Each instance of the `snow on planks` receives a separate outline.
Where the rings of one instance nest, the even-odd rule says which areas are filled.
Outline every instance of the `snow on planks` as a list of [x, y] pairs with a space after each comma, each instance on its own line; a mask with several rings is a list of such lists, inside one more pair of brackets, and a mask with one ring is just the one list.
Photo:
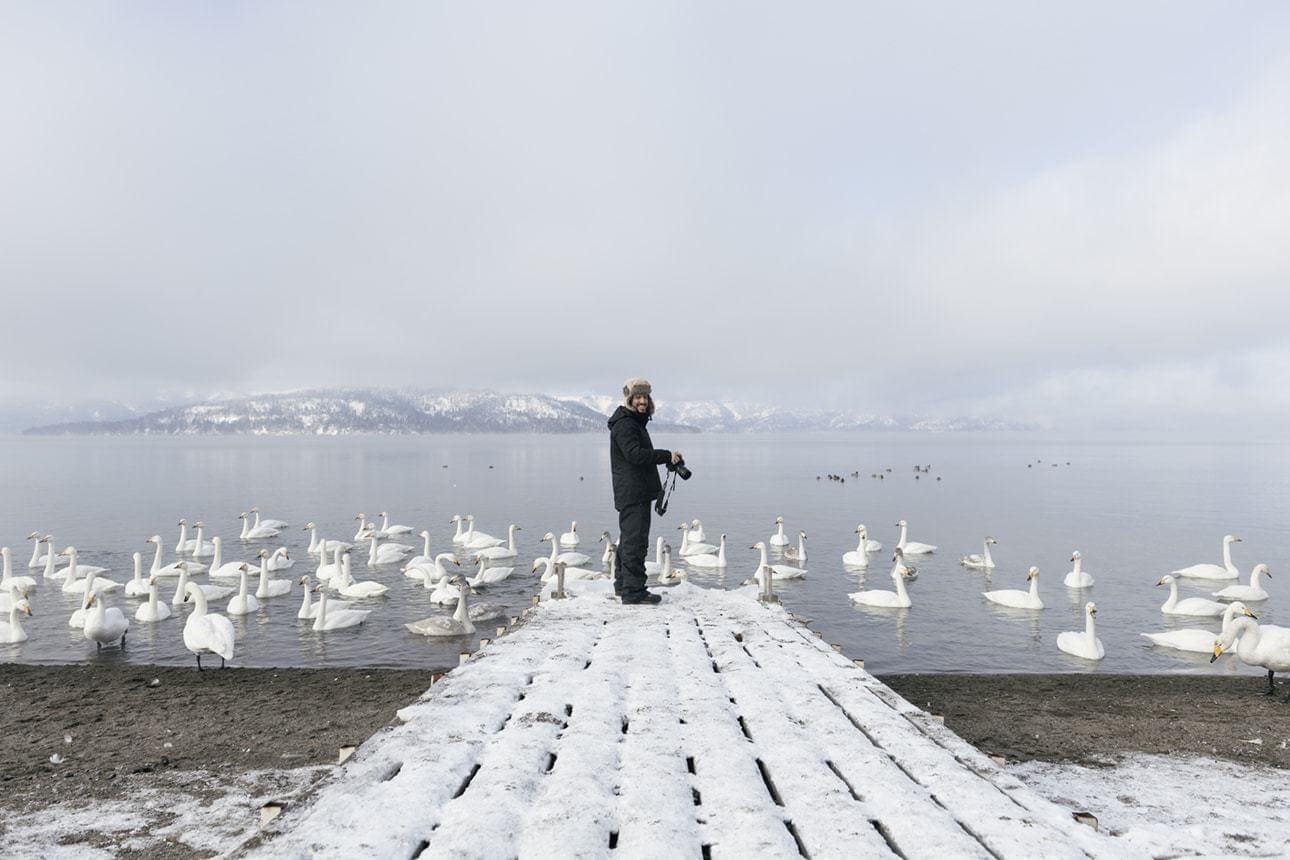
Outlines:
[[306, 802], [276, 819], [248, 855], [271, 857], [418, 857], [423, 858], [577, 856], [670, 857], [1099, 857], [1119, 855], [1119, 846], [1072, 820], [1066, 811], [1034, 794], [974, 749], [815, 637], [776, 606], [762, 606], [743, 592], [708, 591], [684, 583], [669, 591], [662, 607], [624, 607], [595, 589], [567, 600], [545, 600], [523, 625], [498, 639], [400, 713], [403, 723], [376, 734]]

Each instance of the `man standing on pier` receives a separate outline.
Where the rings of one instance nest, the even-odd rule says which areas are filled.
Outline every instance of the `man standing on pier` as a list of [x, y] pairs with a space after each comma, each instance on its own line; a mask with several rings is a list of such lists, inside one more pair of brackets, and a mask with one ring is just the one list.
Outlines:
[[620, 533], [615, 591], [625, 604], [655, 605], [661, 602], [661, 597], [646, 590], [645, 559], [649, 546], [650, 506], [662, 494], [662, 484], [657, 469], [657, 465], [674, 464], [683, 460], [680, 453], [654, 448], [646, 426], [655, 410], [650, 382], [641, 378], [626, 380], [623, 387], [624, 402], [608, 420], [611, 437], [610, 456], [615, 508], [619, 514]]

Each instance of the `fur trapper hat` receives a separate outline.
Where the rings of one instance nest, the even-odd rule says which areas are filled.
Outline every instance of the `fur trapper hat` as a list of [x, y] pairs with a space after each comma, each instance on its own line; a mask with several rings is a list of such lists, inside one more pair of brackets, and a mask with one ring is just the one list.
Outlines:
[[649, 398], [649, 405], [648, 414], [653, 416], [654, 410], [654, 402], [652, 398], [652, 387], [648, 380], [641, 378], [631, 378], [626, 380], [623, 386], [624, 405], [631, 407], [632, 398], [637, 395], [644, 394]]

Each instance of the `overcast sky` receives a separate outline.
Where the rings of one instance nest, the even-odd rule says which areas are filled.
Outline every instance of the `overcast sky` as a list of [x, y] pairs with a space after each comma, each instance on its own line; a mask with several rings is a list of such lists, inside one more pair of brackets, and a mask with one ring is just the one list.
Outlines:
[[896, 412], [995, 415], [1068, 424], [1176, 424], [1215, 417], [1290, 424], [1290, 4], [1280, 2], [1000, 3], [603, 3], [52, 3], [0, 4], [0, 285], [4, 299], [0, 400], [275, 389], [342, 384], [457, 386], [560, 393], [612, 393], [626, 375], [649, 375], [659, 392]]

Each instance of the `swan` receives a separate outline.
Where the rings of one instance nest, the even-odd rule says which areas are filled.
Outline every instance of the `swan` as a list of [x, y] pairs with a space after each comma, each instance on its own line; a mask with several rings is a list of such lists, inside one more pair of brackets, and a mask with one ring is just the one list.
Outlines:
[[270, 554], [267, 561], [268, 569], [271, 573], [289, 569], [294, 566], [295, 560], [290, 558], [289, 553], [286, 547], [279, 547]]
[[106, 644], [110, 644], [119, 639], [119, 646], [124, 648], [126, 635], [129, 627], [129, 622], [118, 607], [107, 608], [99, 595], [90, 595], [89, 604], [93, 611], [87, 615], [83, 631], [85, 639], [96, 642], [96, 649], [101, 649]]
[[337, 587], [338, 592], [343, 596], [358, 599], [379, 597], [387, 593], [389, 589], [386, 585], [373, 581], [355, 581], [352, 577], [350, 567], [350, 554], [346, 552], [341, 555], [342, 567], [339, 582], [329, 583]]
[[338, 549], [352, 549], [352, 544], [332, 539], [320, 539], [317, 534], [317, 528], [315, 523], [311, 521], [305, 525], [302, 530], [310, 531], [310, 542], [307, 553], [311, 555], [317, 555], [329, 553]]
[[233, 594], [236, 589], [228, 587], [191, 583], [188, 579], [188, 570], [186, 562], [177, 562], [180, 566], [180, 572], [175, 594], [172, 599], [172, 606], [178, 606], [185, 602], [190, 586], [199, 589], [207, 600], [218, 600]]
[[[308, 575], [303, 575], [298, 582], [302, 585], [303, 598], [301, 606], [297, 613], [297, 619], [312, 620], [318, 615], [319, 605], [312, 602], [312, 595], [313, 591], [310, 586], [310, 580]], [[331, 599], [329, 603], [329, 610], [349, 609], [352, 605], [350, 601]]]
[[774, 564], [769, 564], [766, 545], [762, 542], [757, 542], [749, 547], [760, 552], [760, 561], [757, 569], [759, 572], [762, 567], [769, 567], [772, 575], [772, 580], [778, 581], [792, 579], [803, 578], [807, 573], [806, 569], [786, 565]]
[[995, 565], [990, 552], [990, 546], [998, 543], [992, 536], [986, 536], [983, 541], [983, 552], [980, 554], [970, 554], [963, 556], [960, 560], [960, 564], [965, 567], [973, 569], [994, 569]]
[[253, 613], [259, 610], [260, 604], [256, 596], [248, 593], [249, 565], [244, 563], [239, 574], [239, 589], [237, 594], [230, 598], [225, 611], [230, 615], [244, 615]]
[[[469, 635], [475, 633], [475, 628], [469, 616], [467, 597], [467, 589], [463, 588], [459, 590], [457, 610], [450, 616], [434, 616], [404, 625], [410, 632], [424, 636], [445, 637]], [[459, 581], [458, 577], [453, 578]]]
[[135, 614], [135, 620], [142, 623], [153, 623], [161, 621], [167, 618], [172, 614], [170, 606], [158, 601], [158, 592], [157, 581], [155, 577], [150, 577], [147, 584], [148, 592], [148, 600], [137, 607]]
[[1239, 579], [1239, 569], [1233, 564], [1231, 556], [1231, 544], [1235, 542], [1241, 542], [1241, 538], [1229, 534], [1224, 536], [1222, 544], [1223, 565], [1203, 563], [1171, 571], [1174, 576], [1216, 580]]
[[0, 576], [0, 593], [8, 593], [13, 588], [17, 588], [24, 596], [33, 591], [37, 585], [36, 577], [26, 575], [18, 576], [13, 576], [10, 547], [0, 547], [0, 555], [3, 565], [3, 572]]
[[361, 512], [354, 517], [359, 521], [359, 527], [353, 539], [356, 543], [368, 540], [373, 535], [379, 538], [384, 538], [389, 536], [376, 527], [375, 523], [368, 523], [365, 513]]
[[181, 518], [178, 522], [180, 529], [179, 537], [173, 551], [178, 555], [188, 552], [190, 543], [187, 537], [188, 526], [186, 520]]
[[917, 568], [906, 564], [903, 552], [898, 546], [894, 551], [893, 558], [897, 565], [904, 570], [904, 577], [906, 582], [910, 582], [915, 581], [918, 577]]
[[890, 574], [895, 586], [895, 591], [881, 590], [864, 590], [847, 594], [852, 604], [884, 608], [910, 608], [912, 604], [905, 587], [905, 575], [899, 563], [893, 569]]
[[423, 530], [417, 534], [423, 539], [423, 548], [422, 553], [407, 560], [404, 570], [406, 571], [406, 566], [415, 566], [423, 564], [433, 564], [433, 558], [430, 545], [431, 536], [429, 530]]
[[28, 635], [20, 622], [20, 614], [31, 616], [32, 612], [29, 600], [19, 598], [14, 600], [9, 608], [9, 618], [7, 623], [0, 621], [0, 643], [15, 644], [28, 640]]
[[[565, 565], [565, 581], [605, 578], [605, 574], [594, 570], [578, 567], [573, 567]], [[534, 561], [533, 566], [534, 573], [540, 567], [546, 566], [540, 577], [540, 581], [546, 583], [556, 578], [554, 563], [547, 557], [540, 557]]]
[[255, 526], [250, 523], [248, 515], [245, 511], [239, 514], [239, 519], [242, 520], [242, 527], [240, 535], [240, 539], [244, 541], [250, 540], [265, 539], [276, 537], [280, 534], [280, 530], [263, 525]]
[[[610, 532], [606, 530], [602, 532], [598, 540], [605, 544], [605, 549], [601, 559], [602, 566], [607, 566], [611, 558], [615, 551], [615, 545]], [[661, 541], [661, 537], [658, 539]]]
[[1038, 579], [1039, 571], [1037, 567], [1031, 566], [1028, 571], [1027, 576], [1030, 586], [1028, 591], [1015, 589], [1006, 589], [983, 592], [984, 596], [993, 603], [1009, 607], [1024, 609], [1043, 609], [1044, 605], [1038, 594]]
[[1229, 586], [1217, 592], [1213, 592], [1213, 596], [1226, 600], [1257, 601], [1267, 600], [1270, 594], [1259, 585], [1259, 578], [1261, 574], [1271, 578], [1271, 574], [1267, 564], [1260, 563], [1254, 567], [1250, 575], [1249, 585], [1235, 585]]
[[474, 550], [486, 548], [490, 546], [498, 546], [502, 544], [502, 540], [482, 532], [477, 532], [474, 527], [475, 519], [473, 515], [469, 514], [464, 517], [468, 525], [467, 531], [461, 538], [465, 548]]
[[710, 568], [723, 568], [727, 566], [726, 551], [726, 545], [727, 535], [721, 534], [717, 554], [692, 555], [683, 559], [686, 564], [693, 567]]
[[[1249, 665], [1261, 666], [1267, 670], [1268, 688], [1265, 695], [1275, 694], [1274, 673], [1290, 671], [1290, 628], [1259, 624], [1247, 617], [1236, 617], [1230, 627], [1213, 646], [1211, 663], [1229, 649], [1237, 639], [1236, 652], [1241, 661]], [[1282, 700], [1290, 702], [1290, 693]]]
[[579, 545], [580, 539], [577, 533], [577, 523], [573, 520], [570, 531], [562, 534], [559, 539], [559, 545], [563, 548], [572, 548]]
[[677, 555], [684, 556], [710, 554], [714, 553], [717, 547], [712, 544], [692, 542], [689, 535], [690, 524], [687, 522], [682, 522], [677, 528], [682, 531], [683, 535], [680, 547]]
[[1082, 571], [1082, 554], [1077, 550], [1072, 553], [1070, 560], [1073, 562], [1073, 569], [1067, 573], [1064, 579], [1065, 586], [1072, 588], [1082, 588], [1094, 586], [1094, 579], [1089, 573]]
[[487, 567], [487, 560], [481, 556], [475, 556], [475, 560], [480, 564], [476, 576], [465, 581], [472, 589], [503, 581], [512, 575], [515, 567]]
[[261, 550], [259, 554], [260, 564], [258, 586], [255, 593], [256, 599], [262, 601], [269, 598], [283, 596], [289, 593], [291, 589], [291, 581], [270, 579], [268, 566], [269, 558], [267, 551]]
[[1257, 617], [1239, 600], [1228, 605], [1224, 613], [1220, 633], [1216, 634], [1208, 629], [1188, 628], [1156, 633], [1140, 633], [1141, 636], [1151, 641], [1153, 645], [1170, 649], [1200, 653], [1211, 653], [1216, 639], [1227, 632], [1235, 618], [1239, 616]]
[[[36, 541], [33, 545], [33, 553], [28, 565], [28, 569], [34, 569], [42, 567], [46, 564], [53, 550], [52, 541], [52, 536], [47, 535], [43, 536], [38, 531], [34, 531], [28, 534], [26, 539]], [[41, 554], [41, 546], [46, 543], [50, 543], [50, 550]]]
[[67, 566], [54, 574], [51, 578], [64, 580], [65, 584], [68, 579], [78, 579], [88, 574], [102, 574], [108, 572], [109, 568], [98, 566], [80, 564], [77, 552], [74, 547], [68, 546], [55, 557], [67, 556], [69, 560]]
[[1177, 583], [1173, 576], [1165, 575], [1158, 581], [1157, 586], [1166, 585], [1170, 588], [1170, 596], [1161, 607], [1161, 613], [1172, 615], [1216, 617], [1223, 615], [1226, 608], [1225, 604], [1204, 598], [1187, 598], [1179, 601]]
[[545, 542], [549, 540], [552, 544], [550, 560], [552, 565], [556, 562], [563, 562], [567, 565], [574, 566], [579, 566], [587, 563], [591, 561], [591, 557], [583, 553], [571, 551], [559, 553], [554, 534], [549, 532], [542, 537], [541, 541]]
[[706, 535], [702, 523], [698, 518], [694, 518], [690, 524], [689, 536], [691, 540], [700, 543], [706, 541]]
[[777, 527], [777, 531], [771, 535], [767, 542], [771, 546], [781, 547], [788, 545], [789, 541], [788, 537], [784, 534], [784, 520], [782, 516], [777, 516], [775, 520]]
[[467, 616], [472, 623], [494, 620], [508, 617], [510, 613], [506, 606], [496, 603], [479, 601], [469, 605]]
[[861, 541], [860, 548], [867, 552], [877, 552], [883, 549], [882, 543], [868, 538], [867, 527], [863, 524], [859, 524], [855, 530], [861, 537]]
[[431, 589], [435, 588], [435, 583], [448, 577], [449, 575], [444, 565], [445, 560], [459, 566], [461, 562], [454, 553], [439, 553], [432, 563], [405, 567], [403, 572], [411, 578], [421, 578], [426, 589]]
[[501, 545], [486, 547], [479, 550], [477, 554], [492, 561], [517, 558], [518, 554], [515, 533], [521, 529], [519, 525], [511, 524], [508, 528], [508, 539], [505, 546]]
[[235, 632], [232, 623], [226, 616], [208, 612], [207, 598], [201, 587], [194, 583], [187, 583], [183, 602], [193, 602], [196, 606], [185, 622], [183, 636], [185, 647], [196, 655], [198, 670], [202, 670], [200, 659], [203, 653], [213, 653], [221, 656], [221, 667], [234, 656]]
[[194, 525], [196, 532], [196, 537], [192, 540], [188, 542], [188, 551], [193, 557], [198, 558], [210, 557], [214, 552], [214, 547], [213, 542], [204, 540], [204, 523], [198, 520]]
[[328, 594], [321, 584], [314, 588], [319, 594], [317, 611], [314, 618], [312, 629], [318, 632], [324, 632], [352, 627], [362, 624], [371, 612], [371, 610], [363, 610], [332, 608], [328, 606]]
[[858, 540], [856, 549], [843, 554], [842, 559], [844, 566], [859, 568], [868, 568], [867, 536], [864, 525], [858, 525], [855, 530]]
[[448, 605], [458, 602], [461, 592], [466, 586], [462, 584], [462, 579], [458, 576], [439, 580], [429, 595], [429, 602], [440, 605]]
[[1084, 632], [1068, 631], [1059, 633], [1056, 640], [1056, 644], [1060, 650], [1073, 656], [1089, 660], [1102, 660], [1105, 654], [1105, 650], [1101, 640], [1097, 638], [1095, 628], [1096, 605], [1092, 602], [1087, 602], [1085, 608], [1085, 617], [1086, 623]]
[[[644, 563], [647, 573], [655, 573], [662, 569], [664, 560], [663, 553], [665, 541], [661, 535], [656, 538], [656, 553], [654, 561], [647, 561]], [[605, 564], [608, 564], [607, 557], [609, 553], [609, 548], [607, 547]], [[616, 552], [616, 544], [613, 544], [615, 550]]]
[[237, 561], [223, 562], [222, 539], [217, 536], [212, 539], [214, 546], [214, 552], [209, 569], [209, 577], [214, 578], [237, 578], [240, 574], [241, 566], [245, 563]]
[[162, 543], [160, 535], [153, 534], [147, 541], [156, 545], [154, 557], [150, 570], [150, 576], [166, 577], [171, 576], [177, 576], [185, 569], [191, 573], [199, 573], [207, 570], [206, 565], [196, 561], [189, 562], [179, 561], [163, 566], [161, 562], [162, 558]]
[[[69, 627], [83, 629], [86, 618], [90, 608], [90, 598], [93, 594], [93, 582], [96, 575], [90, 574], [75, 583], [80, 586], [81, 596], [80, 605], [70, 616], [68, 622]], [[18, 592], [10, 592], [15, 594]]]
[[[404, 563], [405, 559], [412, 554], [415, 548], [404, 544], [394, 543], [380, 544], [376, 534], [369, 530], [368, 534], [369, 546], [369, 554], [367, 562], [369, 566]], [[348, 555], [347, 551], [342, 555]]]
[[97, 577], [93, 586], [95, 593], [113, 591], [121, 587], [121, 583], [98, 576], [99, 572], [107, 569], [91, 566], [80, 567], [78, 563], [76, 548], [69, 546], [59, 554], [69, 556], [69, 563], [66, 569], [67, 577], [64, 581], [62, 587], [63, 593], [77, 593], [83, 591], [85, 578]]
[[797, 548], [790, 547], [785, 550], [784, 555], [786, 559], [795, 562], [800, 565], [805, 563], [807, 559], [806, 545], [807, 535], [805, 531], [799, 530], [799, 543]]
[[249, 513], [255, 514], [255, 521], [253, 527], [264, 527], [281, 530], [289, 527], [289, 523], [278, 519], [267, 518], [261, 519], [258, 506], [254, 506], [249, 509]]
[[132, 555], [134, 570], [133, 578], [125, 584], [124, 593], [130, 597], [144, 597], [148, 595], [149, 591], [149, 587], [148, 583], [142, 579], [142, 554], [136, 551]]
[[349, 552], [340, 548], [336, 548], [332, 553], [332, 562], [327, 564], [325, 555], [320, 559], [320, 563], [316, 569], [315, 574], [320, 582], [327, 582], [340, 575], [342, 566], [341, 561], [342, 553]]
[[383, 532], [388, 536], [410, 534], [414, 531], [413, 527], [405, 525], [389, 525], [389, 513], [383, 510], [380, 514], [382, 519], [382, 523], [379, 530]]
[[897, 546], [903, 551], [905, 555], [928, 554], [935, 552], [938, 546], [917, 542], [912, 542], [907, 540], [907, 530], [908, 526], [907, 521], [901, 519], [896, 524], [900, 529], [900, 537]]
[[460, 515], [454, 515], [449, 522], [455, 525], [455, 532], [451, 539], [452, 543], [457, 544], [462, 542], [464, 537], [463, 524], [465, 519]]

